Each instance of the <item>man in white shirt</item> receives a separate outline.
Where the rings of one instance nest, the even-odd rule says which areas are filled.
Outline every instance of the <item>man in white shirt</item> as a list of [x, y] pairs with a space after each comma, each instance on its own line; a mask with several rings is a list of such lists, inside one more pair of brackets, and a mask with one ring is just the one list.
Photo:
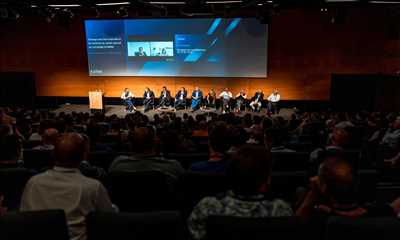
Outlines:
[[132, 92], [127, 88], [125, 88], [123, 92], [121, 94], [121, 99], [123, 100], [126, 107], [126, 110], [132, 112], [132, 110], [136, 110], [136, 106], [135, 108], [133, 101], [134, 96]]
[[268, 106], [268, 112], [271, 113], [276, 114], [274, 113], [279, 114], [278, 102], [280, 101], [280, 96], [279, 92], [275, 89], [272, 93], [268, 98], [269, 103]]
[[226, 113], [224, 112], [229, 111], [230, 106], [229, 105], [230, 101], [232, 97], [232, 94], [227, 87], [226, 89], [225, 87], [224, 91], [221, 92], [219, 96], [222, 100], [222, 113]]
[[54, 145], [59, 135], [58, 130], [54, 128], [49, 128], [45, 130], [42, 136], [42, 144], [35, 147], [32, 149], [37, 150], [50, 151], [54, 149]]
[[76, 133], [70, 133], [62, 136], [58, 139], [55, 145], [55, 149], [56, 163], [54, 168], [31, 178], [25, 187], [21, 202], [20, 211], [30, 211], [52, 209], [62, 209], [65, 211], [70, 232], [70, 238], [73, 240], [86, 240], [86, 233], [85, 218], [88, 213], [94, 211], [115, 211], [105, 188], [99, 181], [83, 176], [78, 169], [78, 167], [84, 156], [87, 148], [83, 137]]

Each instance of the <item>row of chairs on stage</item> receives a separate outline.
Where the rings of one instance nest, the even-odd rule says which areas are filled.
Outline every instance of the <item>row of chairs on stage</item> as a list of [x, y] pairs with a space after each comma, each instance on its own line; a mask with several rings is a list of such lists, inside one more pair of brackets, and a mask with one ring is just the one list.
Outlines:
[[[268, 239], [307, 239], [314, 240], [359, 239], [390, 240], [397, 235], [400, 225], [400, 221], [394, 218], [387, 217], [363, 218], [330, 217], [325, 221], [320, 222], [310, 221], [296, 217], [250, 218], [244, 218], [224, 216], [214, 216], [207, 219], [207, 240], [219, 240], [224, 239], [228, 240], [245, 239], [255, 240]], [[188, 239], [188, 233], [184, 219], [178, 212], [172, 211], [164, 212], [124, 213], [107, 213], [93, 212], [86, 217], [87, 235], [87, 240], [112, 239], [116, 240], [129, 239], [139, 240], [158, 239], [164, 239], [179, 240]], [[0, 225], [3, 240], [31, 239], [52, 240], [68, 240], [69, 237], [65, 214], [62, 210], [46, 210], [48, 211], [25, 212], [10, 213], [0, 218]]]
[[[217, 102], [217, 99], [208, 99], [204, 98], [200, 100], [199, 104], [197, 105], [195, 109], [191, 109], [191, 99], [183, 99], [179, 101], [171, 98], [167, 99], [159, 99], [158, 103], [154, 97], [153, 97], [150, 99], [143, 99], [142, 103], [144, 107], [144, 111], [159, 109], [167, 109], [172, 108], [176, 110], [187, 110], [189, 106], [191, 110], [206, 109], [220, 109], [225, 112], [238, 112], [247, 111], [260, 112], [262, 108], [266, 108], [268, 112], [275, 113], [279, 113], [279, 109], [275, 104], [274, 106], [269, 102], [265, 105], [262, 101], [260, 104], [254, 105], [254, 108], [251, 107], [251, 100], [240, 100], [232, 98], [225, 105], [223, 100]], [[128, 100], [124, 99], [123, 98], [122, 102], [124, 106], [125, 104], [126, 110], [131, 111], [136, 110], [135, 103], [136, 102], [133, 98]]]

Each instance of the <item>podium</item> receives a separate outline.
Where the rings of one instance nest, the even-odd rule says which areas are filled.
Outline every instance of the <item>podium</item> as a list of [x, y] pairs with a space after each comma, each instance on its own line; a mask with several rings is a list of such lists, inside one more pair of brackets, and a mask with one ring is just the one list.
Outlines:
[[104, 95], [102, 91], [89, 91], [89, 110], [90, 108], [91, 112], [98, 111], [104, 112], [105, 108], [104, 107]]

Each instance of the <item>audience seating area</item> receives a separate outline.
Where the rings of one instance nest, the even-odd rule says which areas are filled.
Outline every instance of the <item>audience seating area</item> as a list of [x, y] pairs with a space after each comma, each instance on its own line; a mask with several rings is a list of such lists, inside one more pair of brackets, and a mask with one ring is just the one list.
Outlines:
[[[344, 155], [353, 168], [357, 181], [357, 193], [358, 201], [364, 204], [376, 204], [387, 205], [400, 196], [399, 168], [395, 164], [387, 165], [385, 154], [375, 151], [371, 153], [368, 143], [372, 145], [372, 134], [378, 132], [383, 136], [391, 126], [384, 113], [357, 113], [347, 114], [345, 118], [343, 113], [296, 113], [293, 117], [297, 122], [277, 117], [244, 115], [240, 117], [233, 114], [186, 116], [179, 118], [174, 114], [166, 113], [151, 119], [139, 113], [131, 114], [121, 119], [116, 116], [106, 117], [101, 114], [90, 115], [82, 113], [64, 114], [56, 115], [49, 111], [28, 111], [20, 109], [8, 110], [8, 114], [16, 119], [15, 127], [19, 130], [22, 147], [21, 155], [14, 168], [0, 167], [0, 193], [5, 196], [3, 204], [10, 211], [0, 218], [1, 239], [68, 239], [68, 235], [63, 211], [18, 212], [21, 196], [25, 185], [29, 178], [54, 166], [55, 160], [51, 150], [34, 150], [44, 142], [29, 139], [32, 133], [42, 134], [45, 128], [57, 128], [59, 133], [68, 132], [79, 132], [88, 135], [91, 150], [86, 159], [93, 171], [101, 170], [102, 174], [93, 177], [98, 179], [106, 186], [112, 201], [119, 209], [121, 213], [92, 213], [87, 216], [88, 240], [107, 239], [150, 239], [187, 239], [189, 236], [186, 225], [186, 220], [193, 208], [202, 198], [219, 194], [230, 189], [230, 180], [225, 174], [203, 173], [190, 171], [191, 164], [209, 160], [208, 137], [192, 136], [192, 130], [199, 130], [200, 123], [224, 122], [230, 127], [240, 127], [246, 130], [245, 143], [255, 139], [258, 145], [264, 146], [264, 131], [268, 128], [281, 129], [282, 144], [272, 146], [288, 149], [292, 151], [271, 151], [273, 161], [270, 187], [268, 186], [270, 198], [281, 198], [296, 207], [298, 189], [308, 189], [311, 169], [310, 156], [315, 149], [328, 147], [332, 130], [332, 120], [338, 124], [344, 121], [351, 122], [357, 127], [352, 134], [352, 140], [358, 143], [345, 148]], [[207, 225], [208, 239], [288, 239], [300, 238], [331, 240], [355, 236], [349, 239], [364, 239], [389, 239], [389, 234], [400, 227], [400, 220], [390, 217], [358, 219], [350, 219], [334, 217], [316, 227], [313, 223], [296, 217], [256, 219], [216, 216], [208, 219]], [[151, 127], [157, 133], [154, 148], [161, 157], [178, 161], [186, 172], [174, 179], [161, 171], [139, 171], [109, 172], [109, 168], [116, 157], [122, 155], [136, 155], [130, 144], [130, 132], [137, 126]], [[382, 136], [374, 146], [378, 149], [382, 143]], [[226, 140], [229, 144], [232, 139], [227, 135]], [[372, 120], [374, 124], [366, 125]], [[360, 121], [359, 116], [365, 116]]]

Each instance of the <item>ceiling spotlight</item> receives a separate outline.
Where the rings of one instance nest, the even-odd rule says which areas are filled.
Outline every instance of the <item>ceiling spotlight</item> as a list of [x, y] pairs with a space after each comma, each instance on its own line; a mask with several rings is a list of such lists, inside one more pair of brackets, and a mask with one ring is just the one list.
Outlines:
[[124, 5], [128, 5], [131, 3], [129, 2], [111, 2], [109, 3], [99, 3], [95, 5], [100, 6], [109, 6]]
[[117, 10], [116, 14], [121, 17], [125, 18], [129, 16], [129, 12], [128, 12], [127, 8], [123, 7], [121, 7]]
[[261, 3], [256, 4], [259, 6], [263, 6], [263, 4]]
[[63, 16], [64, 14], [66, 18], [67, 17], [71, 19], [75, 18], [74, 17], [74, 14], [70, 9], [66, 8], [62, 10]]
[[48, 8], [44, 8], [46, 9], [41, 9], [39, 10], [41, 15], [44, 16], [45, 20], [47, 23], [51, 23], [53, 20], [55, 16], [55, 14], [52, 9]]

